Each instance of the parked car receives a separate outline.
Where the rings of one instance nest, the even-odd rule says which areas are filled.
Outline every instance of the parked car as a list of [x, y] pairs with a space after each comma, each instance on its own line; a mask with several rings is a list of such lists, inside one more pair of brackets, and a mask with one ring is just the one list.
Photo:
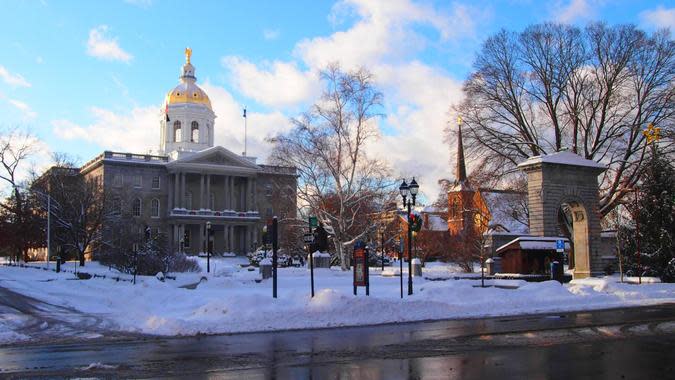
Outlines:
[[378, 266], [382, 267], [382, 262], [384, 259], [384, 265], [388, 267], [391, 263], [390, 259], [388, 256], [382, 257], [379, 253], [371, 252], [369, 255], [369, 266], [373, 266], [377, 267]]

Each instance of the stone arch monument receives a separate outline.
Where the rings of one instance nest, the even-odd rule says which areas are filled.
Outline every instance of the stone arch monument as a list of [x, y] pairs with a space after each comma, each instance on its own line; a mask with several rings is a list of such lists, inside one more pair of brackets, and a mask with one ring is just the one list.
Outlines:
[[532, 157], [517, 166], [528, 175], [528, 201], [530, 234], [543, 237], [555, 237], [560, 236], [558, 213], [562, 205], [566, 205], [571, 213], [572, 219], [574, 262], [574, 279], [604, 274], [603, 270], [608, 263], [601, 255], [601, 236], [600, 215], [598, 211], [599, 192], [598, 185], [598, 176], [606, 170], [606, 166], [573, 153], [563, 151], [552, 154]]

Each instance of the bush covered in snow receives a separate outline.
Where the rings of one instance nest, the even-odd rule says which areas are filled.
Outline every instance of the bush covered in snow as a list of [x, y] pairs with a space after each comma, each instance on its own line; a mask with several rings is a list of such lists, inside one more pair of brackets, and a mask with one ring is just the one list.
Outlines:
[[154, 237], [148, 237], [148, 239], [134, 244], [130, 247], [122, 246], [108, 249], [101, 254], [99, 258], [101, 264], [113, 267], [121, 272], [130, 274], [135, 272], [140, 275], [154, 275], [159, 272], [200, 272], [200, 267], [196, 259], [189, 257], [182, 253], [172, 252], [168, 249], [165, 238], [162, 233]]

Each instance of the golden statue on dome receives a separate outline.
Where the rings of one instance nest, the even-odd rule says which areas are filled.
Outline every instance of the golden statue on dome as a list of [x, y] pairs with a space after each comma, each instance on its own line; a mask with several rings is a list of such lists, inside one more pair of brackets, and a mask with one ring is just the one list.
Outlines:
[[191, 57], [192, 53], [192, 49], [190, 47], [186, 47], [185, 52], [186, 59], [186, 63], [190, 64]]

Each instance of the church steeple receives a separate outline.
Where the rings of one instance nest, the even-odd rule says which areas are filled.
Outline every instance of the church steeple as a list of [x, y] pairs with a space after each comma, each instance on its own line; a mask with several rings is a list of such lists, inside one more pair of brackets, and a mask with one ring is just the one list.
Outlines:
[[464, 153], [462, 137], [462, 119], [460, 115], [457, 120], [459, 130], [458, 133], [457, 158], [456, 169], [456, 183], [462, 183], [467, 181], [466, 171]]

